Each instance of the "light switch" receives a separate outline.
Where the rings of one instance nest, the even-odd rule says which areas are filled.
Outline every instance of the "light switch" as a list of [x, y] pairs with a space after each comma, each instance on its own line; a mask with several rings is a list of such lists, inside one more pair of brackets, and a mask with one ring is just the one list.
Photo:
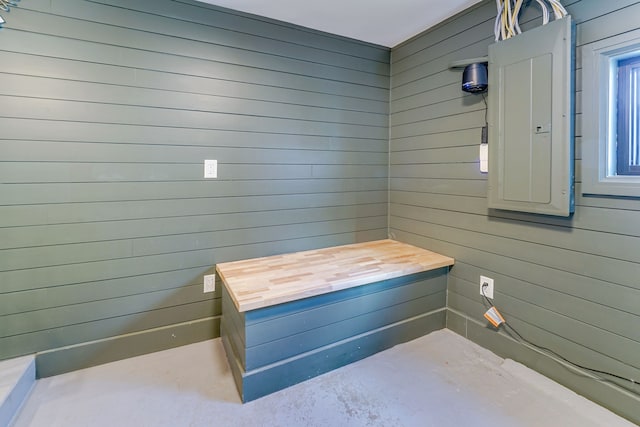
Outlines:
[[217, 178], [217, 160], [205, 160], [204, 163], [204, 178]]

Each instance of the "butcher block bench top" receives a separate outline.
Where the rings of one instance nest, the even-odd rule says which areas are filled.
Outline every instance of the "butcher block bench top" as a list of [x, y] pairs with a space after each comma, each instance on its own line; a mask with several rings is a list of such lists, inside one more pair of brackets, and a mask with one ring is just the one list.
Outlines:
[[216, 269], [227, 289], [238, 311], [243, 312], [362, 285], [453, 265], [455, 259], [407, 244], [388, 239], [259, 258], [217, 264]]

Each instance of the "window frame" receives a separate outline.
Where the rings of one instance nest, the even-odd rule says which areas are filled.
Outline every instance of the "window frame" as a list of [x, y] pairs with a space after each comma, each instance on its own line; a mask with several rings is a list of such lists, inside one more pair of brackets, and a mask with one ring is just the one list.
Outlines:
[[611, 120], [610, 111], [616, 111], [618, 99], [610, 94], [617, 94], [617, 61], [626, 58], [640, 55], [640, 30], [635, 30], [630, 32], [586, 45], [582, 47], [582, 177], [582, 193], [587, 194], [634, 197], [640, 197], [640, 175], [613, 175], [609, 173], [617, 164], [617, 151], [615, 145], [608, 143], [616, 136], [617, 124]]

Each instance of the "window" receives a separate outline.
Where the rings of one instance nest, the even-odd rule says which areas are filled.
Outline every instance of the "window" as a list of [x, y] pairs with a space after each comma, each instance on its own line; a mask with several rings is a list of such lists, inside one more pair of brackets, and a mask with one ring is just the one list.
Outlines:
[[640, 56], [617, 60], [617, 109], [616, 113], [617, 125], [616, 149], [617, 155], [617, 162], [616, 169], [617, 175], [640, 175], [640, 104]]
[[640, 197], [640, 29], [583, 46], [582, 57], [582, 67], [583, 73], [582, 90], [582, 192], [586, 194], [595, 194]]

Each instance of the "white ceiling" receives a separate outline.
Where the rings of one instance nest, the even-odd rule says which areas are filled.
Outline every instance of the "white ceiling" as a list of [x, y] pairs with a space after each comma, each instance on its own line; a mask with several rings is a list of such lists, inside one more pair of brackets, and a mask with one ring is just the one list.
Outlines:
[[313, 0], [200, 0], [208, 3], [279, 20], [388, 47], [393, 47], [402, 42], [476, 3], [482, 0]]

